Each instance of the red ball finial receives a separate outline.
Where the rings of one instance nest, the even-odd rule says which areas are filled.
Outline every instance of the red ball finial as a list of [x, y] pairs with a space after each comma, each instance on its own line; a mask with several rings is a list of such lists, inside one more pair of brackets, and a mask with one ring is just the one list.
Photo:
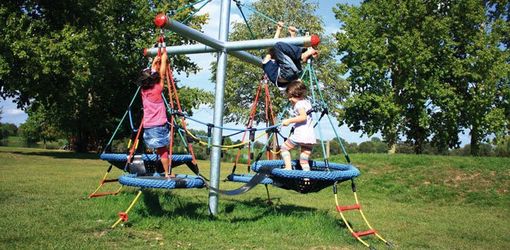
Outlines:
[[167, 21], [167, 16], [163, 13], [161, 13], [157, 15], [154, 20], [154, 23], [157, 27], [162, 28], [166, 25]]
[[311, 42], [311, 46], [315, 47], [316, 46], [320, 43], [320, 37], [317, 35], [312, 35], [311, 37], [310, 44]]

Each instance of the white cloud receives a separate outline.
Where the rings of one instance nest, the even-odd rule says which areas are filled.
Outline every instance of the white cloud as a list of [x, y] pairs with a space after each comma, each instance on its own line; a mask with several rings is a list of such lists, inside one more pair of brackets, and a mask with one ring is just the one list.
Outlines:
[[2, 113], [0, 122], [5, 123], [12, 123], [18, 125], [25, 122], [28, 117], [28, 115], [23, 111], [17, 108], [15, 103], [13, 103], [13, 99], [9, 98], [5, 100], [0, 100], [0, 106], [2, 109]]
[[21, 110], [17, 109], [11, 109], [13, 108], [5, 110], [3, 111], [5, 116], [14, 116], [21, 115], [25, 114], [25, 112]]

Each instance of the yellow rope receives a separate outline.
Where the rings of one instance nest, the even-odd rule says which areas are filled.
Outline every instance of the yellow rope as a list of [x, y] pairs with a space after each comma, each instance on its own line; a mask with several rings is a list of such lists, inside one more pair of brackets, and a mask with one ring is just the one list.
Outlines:
[[[142, 191], [140, 190], [135, 198], [131, 203], [127, 210], [125, 212], [127, 215], [129, 212], [138, 200], [142, 193]], [[116, 227], [122, 220], [122, 218], [119, 218], [111, 227], [112, 229]]]
[[[355, 232], [346, 219], [342, 211], [341, 211], [337, 209], [340, 214], [343, 221], [346, 226], [353, 236]], [[356, 236], [354, 237], [364, 245], [367, 247], [370, 247], [370, 245], [362, 239], [360, 237]], [[337, 207], [339, 207], [338, 197], [337, 194], [334, 194], [335, 198], [335, 202]]]
[[271, 153], [276, 154], [280, 154], [281, 150], [276, 151], [274, 150], [270, 150]]
[[[88, 197], [88, 198], [92, 198], [99, 190], [104, 184], [104, 179], [105, 181], [110, 172], [108, 171], [107, 170], [103, 177], [100, 184], [99, 185], [95, 190], [95, 191], [91, 193]], [[114, 194], [119, 193], [123, 186], [120, 186], [118, 190]]]
[[[355, 236], [355, 232], [346, 219], [342, 211], [338, 209], [339, 205], [338, 199], [338, 195], [335, 193], [334, 195], [337, 208], [337, 210], [340, 214], [342, 219], [349, 230], [354, 237], [364, 245], [367, 247], [370, 247], [370, 245], [360, 237], [359, 236]], [[380, 235], [376, 232], [369, 223], [364, 214], [362, 211], [357, 195], [355, 191], [353, 191], [353, 193], [355, 200], [357, 206], [358, 204], [359, 208], [358, 210], [365, 223], [368, 227], [369, 229], [373, 230], [375, 235], [382, 241], [387, 244], [389, 243]]]
[[[359, 212], [361, 215], [366, 224], [369, 228], [373, 230], [372, 226], [370, 225], [363, 212], [361, 208], [360, 207]], [[375, 235], [381, 240], [386, 243], [388, 242], [374, 230], [375, 231]], [[356, 204], [359, 204], [358, 198], [356, 192], [353, 192], [356, 202]]]

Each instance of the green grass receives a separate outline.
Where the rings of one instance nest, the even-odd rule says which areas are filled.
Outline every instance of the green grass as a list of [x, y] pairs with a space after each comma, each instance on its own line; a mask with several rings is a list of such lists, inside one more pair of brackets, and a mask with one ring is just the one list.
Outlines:
[[[220, 196], [218, 217], [212, 218], [208, 212], [208, 192], [204, 189], [172, 190], [147, 190], [129, 215], [129, 221], [113, 230], [108, 228], [117, 220], [117, 213], [126, 209], [138, 190], [126, 187], [120, 195], [90, 199], [83, 199], [96, 188], [108, 165], [93, 154], [78, 154], [62, 151], [0, 147], [0, 230], [0, 249], [52, 249], [143, 248], [152, 247], [166, 249], [365, 249], [349, 233], [335, 210], [334, 198], [330, 187], [318, 193], [304, 195], [270, 186], [270, 192], [275, 205], [266, 205], [266, 191], [262, 185], [241, 196]], [[358, 194], [366, 215], [373, 226], [399, 249], [510, 249], [510, 161], [506, 158], [479, 158], [402, 155], [355, 154], [350, 157], [363, 173], [357, 180]], [[349, 183], [342, 183], [339, 190], [340, 203], [353, 204]], [[346, 212], [350, 223], [362, 230], [355, 212]], [[239, 188], [239, 183], [221, 182], [221, 189]], [[221, 172], [224, 178], [231, 170], [232, 163], [223, 163]], [[202, 174], [209, 175], [208, 163], [204, 161], [200, 162]], [[176, 173], [191, 173], [184, 167], [178, 167]], [[384, 249], [383, 244], [370, 240], [377, 248]], [[122, 173], [114, 168], [114, 176]], [[238, 173], [246, 168], [238, 166]], [[110, 184], [110, 190], [117, 184]]]

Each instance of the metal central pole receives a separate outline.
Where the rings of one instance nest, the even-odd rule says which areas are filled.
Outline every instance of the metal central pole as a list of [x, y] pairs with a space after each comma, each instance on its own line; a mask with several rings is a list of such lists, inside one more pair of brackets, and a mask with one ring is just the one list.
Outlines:
[[[212, 143], [214, 145], [221, 145], [222, 141], [222, 130], [217, 127], [222, 127], [223, 123], [223, 117], [225, 81], [227, 65], [227, 56], [226, 49], [223, 48], [222, 50], [218, 51], [217, 58], [217, 71], [216, 76], [215, 99], [213, 123], [215, 127], [213, 130]], [[229, 26], [230, 8], [231, 0], [222, 0], [220, 14], [220, 27], [218, 40], [221, 42], [225, 42], [228, 40]], [[211, 164], [210, 175], [210, 185], [214, 188], [219, 188], [220, 165], [221, 155], [221, 148], [217, 147], [212, 147], [210, 160]], [[212, 215], [218, 215], [218, 196], [219, 194], [211, 189], [209, 193], [209, 210]]]

